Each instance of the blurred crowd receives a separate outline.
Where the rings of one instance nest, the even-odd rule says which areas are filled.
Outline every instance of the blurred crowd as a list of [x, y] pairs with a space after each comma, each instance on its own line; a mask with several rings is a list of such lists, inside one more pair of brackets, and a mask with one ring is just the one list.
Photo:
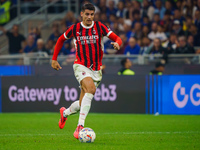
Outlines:
[[[80, 2], [82, 4], [90, 2], [94, 4], [96, 9], [95, 14], [95, 21], [101, 21], [109, 27], [119, 36], [120, 36], [123, 42], [120, 51], [115, 51], [112, 47], [108, 38], [104, 38], [105, 54], [126, 54], [124, 55], [137, 54], [143, 55], [148, 54], [162, 54], [164, 59], [167, 61], [168, 54], [177, 54], [200, 53], [200, 50], [193, 48], [200, 46], [200, 0], [128, 0], [84, 0]], [[52, 55], [53, 53], [55, 44], [59, 36], [66, 31], [67, 27], [82, 20], [81, 17], [76, 18], [73, 12], [69, 11], [63, 19], [55, 21], [52, 25], [52, 32], [47, 40], [42, 39], [41, 30], [39, 27], [30, 27], [29, 34], [26, 38], [18, 32], [18, 25], [14, 25], [11, 31], [6, 31], [2, 26], [0, 28], [7, 36], [9, 40], [9, 50], [10, 54], [22, 53], [22, 52], [26, 53], [42, 51], [47, 52], [47, 54]], [[62, 55], [75, 55], [75, 48], [72, 40], [66, 40], [60, 53]], [[19, 46], [13, 46], [13, 42], [17, 44]]]
[[[200, 51], [195, 51], [194, 47], [200, 46], [200, 0], [168, 0], [164, 1], [160, 0], [149, 0], [133, 1], [125, 0], [123, 1], [101, 0], [95, 3], [97, 9], [96, 13], [95, 20], [99, 20], [103, 22], [113, 30], [116, 34], [120, 36], [123, 41], [123, 44], [120, 50], [115, 53], [118, 54], [151, 54], [160, 53], [166, 56], [167, 54], [178, 53], [184, 54], [187, 53], [197, 53]], [[106, 49], [105, 53], [109, 53], [110, 44], [109, 46], [110, 41], [106, 39], [105, 44]]]

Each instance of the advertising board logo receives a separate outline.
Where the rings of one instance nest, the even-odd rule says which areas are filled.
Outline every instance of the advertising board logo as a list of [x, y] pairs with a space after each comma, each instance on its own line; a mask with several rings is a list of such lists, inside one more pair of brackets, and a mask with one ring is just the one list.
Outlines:
[[[74, 101], [78, 99], [78, 93], [77, 89], [73, 87], [71, 88], [66, 85], [64, 88], [31, 88], [27, 86], [25, 86], [22, 88], [20, 88], [15, 85], [11, 85], [8, 90], [8, 97], [11, 102], [21, 102], [19, 103], [26, 102], [36, 102], [34, 101], [43, 102], [51, 102], [55, 105], [57, 105], [59, 104], [61, 99], [61, 95], [65, 95], [64, 96], [65, 101]], [[117, 95], [116, 90], [117, 86], [115, 84], [111, 84], [107, 87], [103, 84], [102, 83], [100, 87], [96, 89], [96, 93], [94, 96], [94, 100], [97, 101], [110, 101], [112, 102], [116, 100], [117, 99]]]
[[[187, 87], [190, 88], [190, 93], [186, 94], [186, 87], [182, 87], [181, 84], [181, 83], [180, 81], [176, 83], [173, 90], [173, 100], [175, 104], [178, 108], [182, 108], [186, 106], [188, 102], [189, 98], [189, 95], [191, 101], [194, 106], [199, 106], [200, 104], [200, 85], [196, 83], [191, 86], [193, 87]], [[182, 99], [179, 99], [178, 94], [181, 95]], [[193, 95], [196, 93], [196, 96]], [[196, 99], [198, 98], [198, 100], [194, 100]], [[180, 93], [179, 91], [180, 89]]]

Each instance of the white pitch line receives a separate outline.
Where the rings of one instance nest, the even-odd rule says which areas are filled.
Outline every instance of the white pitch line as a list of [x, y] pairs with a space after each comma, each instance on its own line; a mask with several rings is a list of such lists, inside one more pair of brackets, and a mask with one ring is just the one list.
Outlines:
[[200, 131], [181, 131], [167, 132], [150, 132], [146, 131], [148, 132], [119, 132], [105, 133], [102, 134], [184, 134], [182, 133], [186, 134], [184, 133], [189, 134], [196, 134], [200, 133]]
[[[176, 131], [172, 132], [113, 132], [107, 133], [109, 132], [101, 133], [97, 133], [97, 135], [109, 135], [107, 134], [112, 135], [118, 134], [125, 135], [131, 135], [146, 134], [200, 134], [200, 131]], [[0, 134], [0, 137], [7, 136], [55, 136], [68, 135], [72, 135], [69, 133], [65, 133], [61, 134]]]

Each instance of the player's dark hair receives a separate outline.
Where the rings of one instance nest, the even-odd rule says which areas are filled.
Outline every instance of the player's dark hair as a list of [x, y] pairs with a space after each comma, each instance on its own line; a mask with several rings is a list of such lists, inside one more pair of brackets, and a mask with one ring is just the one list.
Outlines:
[[125, 66], [125, 64], [127, 60], [127, 58], [123, 58], [121, 61], [121, 64], [124, 68]]
[[81, 10], [83, 13], [86, 9], [95, 11], [95, 9], [94, 5], [90, 3], [87, 3], [83, 5], [81, 9]]

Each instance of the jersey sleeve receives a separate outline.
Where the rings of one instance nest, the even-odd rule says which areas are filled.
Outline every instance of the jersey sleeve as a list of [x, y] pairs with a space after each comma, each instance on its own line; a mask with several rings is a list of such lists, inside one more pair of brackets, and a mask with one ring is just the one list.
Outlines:
[[73, 37], [73, 31], [74, 25], [70, 26], [66, 31], [67, 32], [63, 32], [65, 33], [63, 34], [65, 38], [65, 39], [69, 39]]
[[107, 36], [108, 37], [112, 32], [110, 28], [106, 25], [102, 23], [100, 23], [102, 35], [105, 36]]
[[107, 37], [113, 41], [118, 43], [119, 45], [120, 46], [121, 46], [122, 42], [121, 38], [118, 36], [113, 32]]

